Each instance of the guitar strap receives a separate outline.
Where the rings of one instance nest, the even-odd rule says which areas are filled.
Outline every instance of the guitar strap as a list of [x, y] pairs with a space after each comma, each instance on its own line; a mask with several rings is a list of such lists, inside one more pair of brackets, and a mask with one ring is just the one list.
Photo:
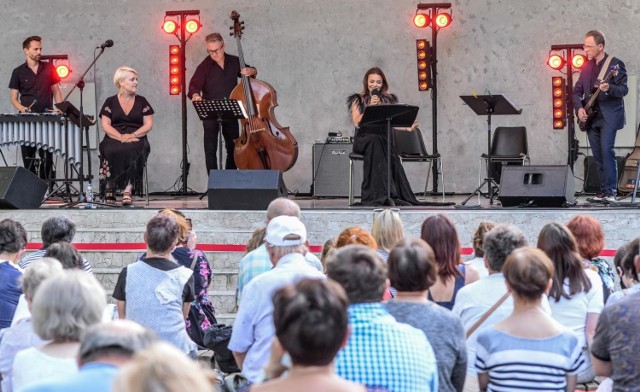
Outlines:
[[612, 59], [613, 59], [613, 56], [607, 56], [607, 57], [599, 74], [597, 79], [598, 81], [602, 81], [604, 79], [605, 75], [606, 74]]

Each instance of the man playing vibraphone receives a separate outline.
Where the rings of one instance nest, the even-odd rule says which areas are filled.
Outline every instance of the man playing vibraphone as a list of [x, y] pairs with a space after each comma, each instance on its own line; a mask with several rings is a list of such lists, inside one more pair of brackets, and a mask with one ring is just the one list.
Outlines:
[[[62, 101], [62, 95], [59, 84], [60, 80], [53, 65], [47, 62], [40, 61], [42, 50], [42, 39], [38, 36], [30, 36], [24, 40], [23, 46], [26, 62], [13, 70], [9, 85], [10, 91], [10, 100], [13, 106], [20, 112], [30, 112], [41, 113], [53, 109], [54, 99], [57, 104]], [[22, 146], [21, 150], [24, 167], [37, 174], [43, 179], [55, 178], [53, 164], [52, 153], [47, 151], [39, 150], [39, 160], [36, 154], [38, 147]]]

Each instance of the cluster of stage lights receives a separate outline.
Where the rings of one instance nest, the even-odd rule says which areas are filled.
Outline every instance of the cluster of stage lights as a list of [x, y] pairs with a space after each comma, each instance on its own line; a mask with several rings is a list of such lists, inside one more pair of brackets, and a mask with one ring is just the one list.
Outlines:
[[[567, 93], [567, 80], [563, 77], [552, 77], [552, 105], [553, 129], [557, 130], [566, 128], [567, 123], [568, 98]], [[554, 70], [559, 71], [564, 71], [565, 67], [571, 69], [571, 72], [580, 71], [587, 61], [587, 57], [582, 53], [570, 53], [570, 61], [569, 65], [563, 55], [556, 53], [549, 55], [547, 62], [548, 66]]]
[[428, 90], [431, 86], [431, 70], [430, 63], [431, 59], [430, 52], [430, 46], [429, 42], [423, 39], [417, 39], [416, 42], [416, 55], [417, 63], [418, 81], [418, 85], [419, 91], [424, 91]]
[[[169, 45], [169, 95], [179, 95], [182, 91], [182, 70], [184, 66], [182, 63], [182, 49], [181, 45]], [[180, 38], [180, 23], [173, 19], [169, 19], [165, 16], [162, 28], [165, 33], [175, 35]], [[184, 22], [184, 32], [191, 35], [199, 31], [202, 26], [199, 19], [194, 18], [188, 19]]]
[[[565, 67], [566, 63], [565, 58], [558, 54], [554, 54], [549, 57], [547, 63], [552, 69], [557, 70], [561, 70]], [[582, 54], [574, 54], [571, 59], [571, 64], [574, 69], [577, 70], [581, 69], [587, 61], [586, 56]]]
[[444, 12], [438, 13], [432, 20], [430, 13], [419, 12], [415, 14], [413, 21], [415, 26], [419, 28], [425, 28], [430, 26], [434, 28], [444, 28], [450, 25], [452, 21], [451, 14]]
[[[418, 9], [412, 21], [416, 27], [421, 29], [431, 27], [435, 33], [440, 29], [448, 27], [452, 21], [452, 17], [450, 13], [441, 11], [437, 8], [442, 7], [450, 8], [450, 4], [419, 4]], [[428, 91], [431, 87], [432, 81], [431, 72], [432, 50], [431, 44], [426, 39], [418, 39], [416, 42], [416, 55], [417, 65], [418, 87], [419, 91]]]

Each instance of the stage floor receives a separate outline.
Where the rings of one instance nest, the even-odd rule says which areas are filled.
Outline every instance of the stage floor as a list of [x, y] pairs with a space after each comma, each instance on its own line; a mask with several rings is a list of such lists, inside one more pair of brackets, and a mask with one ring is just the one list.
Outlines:
[[[470, 195], [466, 194], [453, 194], [444, 196], [431, 196], [423, 197], [418, 195], [418, 200], [434, 203], [428, 206], [396, 206], [404, 210], [442, 210], [465, 209], [499, 210], [510, 209], [539, 209], [544, 207], [531, 206], [521, 207], [503, 207], [497, 198], [492, 205], [488, 198], [483, 196], [474, 196], [463, 207], [461, 203]], [[201, 200], [201, 195], [150, 195], [148, 207], [145, 198], [133, 197], [133, 206], [126, 208], [155, 209], [167, 208], [184, 209], [208, 209], [208, 199], [205, 195]], [[340, 197], [333, 198], [289, 195], [289, 198], [296, 201], [302, 209], [337, 210], [370, 210], [383, 207], [359, 206], [349, 206], [348, 198]], [[640, 207], [640, 199], [636, 200], [638, 205], [631, 205], [631, 197], [620, 198], [618, 204], [591, 203], [587, 200], [594, 196], [590, 194], [576, 195], [577, 205], [569, 207], [546, 207], [547, 208], [567, 210], [576, 209], [631, 209]], [[44, 203], [40, 208], [84, 208], [84, 203], [69, 206], [61, 200], [52, 199]], [[96, 205], [95, 208], [102, 209], [121, 208], [119, 199], [116, 207]], [[456, 203], [453, 205], [437, 205], [442, 202], [449, 203]]]

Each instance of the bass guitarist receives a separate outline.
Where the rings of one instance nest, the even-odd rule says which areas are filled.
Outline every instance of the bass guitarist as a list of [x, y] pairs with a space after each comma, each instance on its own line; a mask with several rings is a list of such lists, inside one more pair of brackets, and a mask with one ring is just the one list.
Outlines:
[[[589, 60], [583, 68], [573, 91], [573, 104], [582, 128], [586, 128], [588, 138], [597, 167], [600, 181], [600, 192], [591, 200], [598, 202], [615, 202], [617, 183], [617, 163], [615, 158], [614, 145], [617, 131], [625, 126], [625, 115], [623, 97], [628, 93], [626, 68], [623, 62], [605, 52], [605, 38], [603, 33], [595, 29], [586, 33], [583, 48]], [[585, 104], [593, 94], [598, 94], [591, 108], [585, 108]], [[615, 70], [607, 81], [603, 81], [605, 75], [613, 69]]]

